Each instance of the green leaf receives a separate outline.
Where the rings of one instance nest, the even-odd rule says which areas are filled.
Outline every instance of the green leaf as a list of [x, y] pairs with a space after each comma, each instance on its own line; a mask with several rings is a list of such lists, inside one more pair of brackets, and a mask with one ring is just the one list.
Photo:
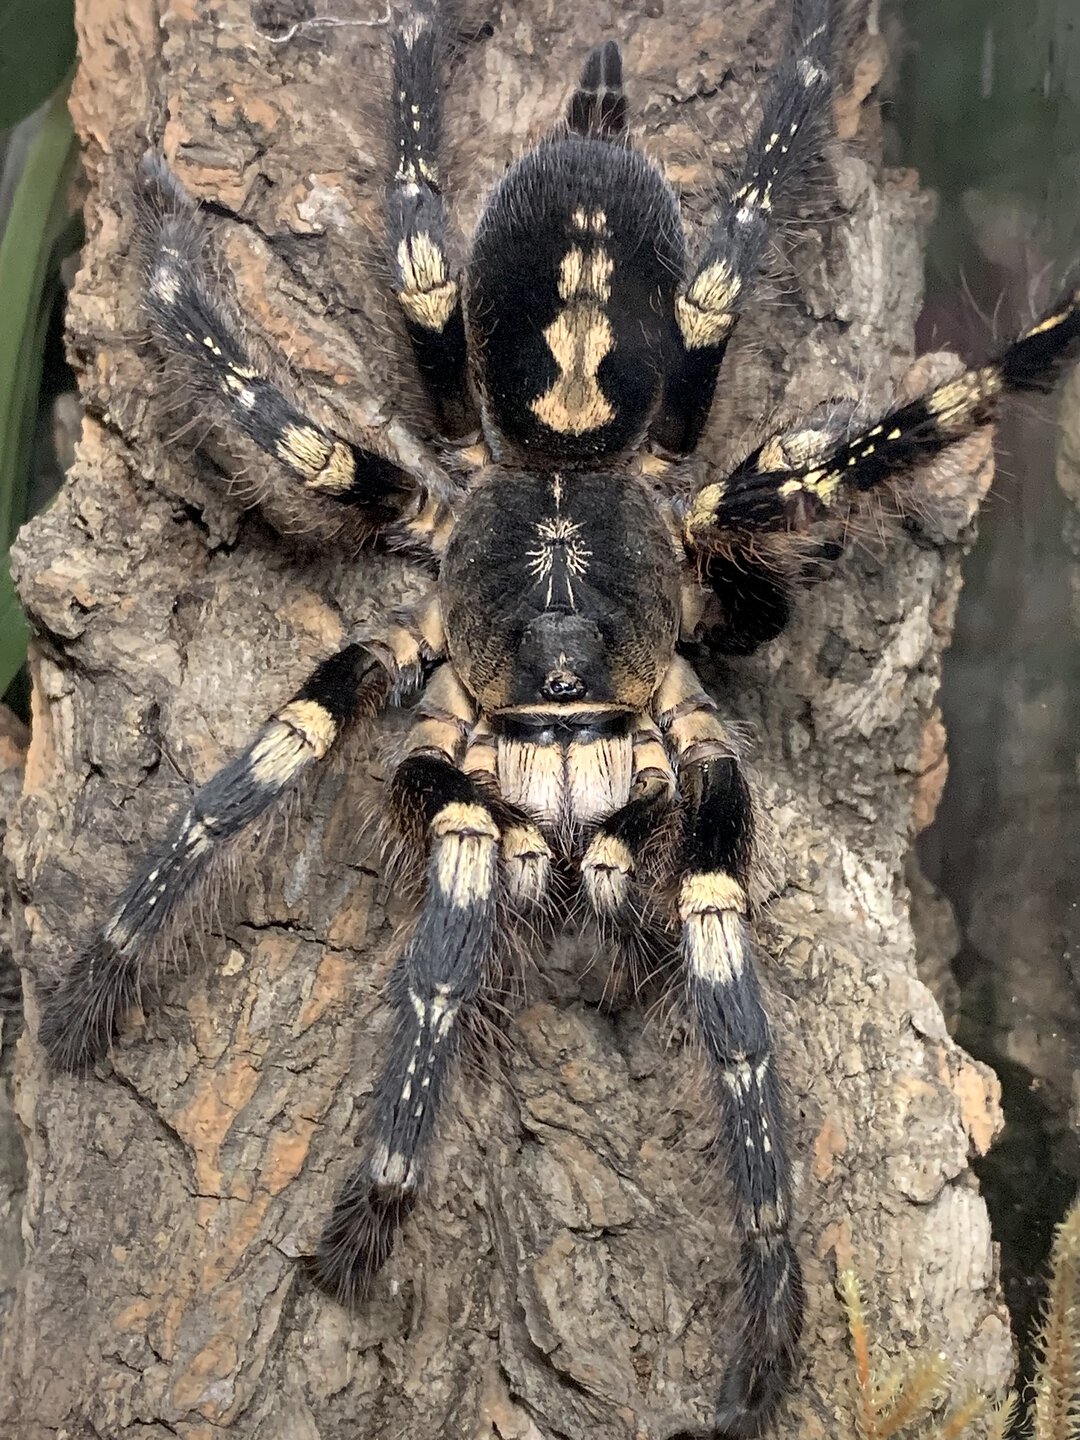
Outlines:
[[27, 629], [17, 606], [9, 569], [9, 547], [25, 517], [30, 458], [49, 313], [55, 297], [60, 260], [73, 239], [68, 206], [68, 187], [76, 152], [71, 121], [66, 109], [66, 85], [52, 100], [42, 114], [12, 198], [7, 227], [0, 242], [0, 293], [4, 304], [0, 320], [0, 695], [4, 692], [25, 657]]
[[73, 0], [0, 0], [0, 130], [7, 129], [31, 113], [59, 86], [74, 63], [76, 47]]
[[7, 565], [8, 559], [5, 553], [3, 561], [4, 568], [0, 572], [0, 694], [5, 692], [18, 673], [25, 659], [29, 637], [29, 628], [25, 618]]

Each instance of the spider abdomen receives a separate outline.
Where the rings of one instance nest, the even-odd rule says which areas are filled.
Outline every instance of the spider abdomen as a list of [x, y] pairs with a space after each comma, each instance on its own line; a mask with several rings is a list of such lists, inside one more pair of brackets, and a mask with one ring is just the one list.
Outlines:
[[674, 294], [684, 270], [685, 246], [676, 198], [660, 171], [631, 147], [587, 136], [558, 135], [527, 153], [508, 172], [491, 196], [476, 233], [468, 273], [468, 320], [487, 429], [513, 448], [564, 463], [587, 462], [628, 448], [642, 439], [663, 385], [663, 360], [674, 326]]
[[540, 476], [494, 471], [463, 504], [441, 570], [442, 607], [448, 650], [456, 672], [486, 714], [529, 725], [583, 723], [641, 712], [654, 694], [673, 657], [679, 617], [680, 565], [664, 523], [648, 491], [627, 476], [575, 473]]

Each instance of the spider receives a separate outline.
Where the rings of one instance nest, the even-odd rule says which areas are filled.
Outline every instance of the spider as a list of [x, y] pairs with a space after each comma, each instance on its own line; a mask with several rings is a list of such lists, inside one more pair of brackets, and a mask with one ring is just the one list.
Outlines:
[[793, 1380], [803, 1315], [802, 1271], [791, 1239], [791, 1179], [777, 1068], [753, 960], [749, 892], [755, 853], [755, 810], [734, 734], [686, 658], [698, 640], [720, 654], [746, 654], [781, 633], [803, 570], [837, 557], [850, 513], [992, 418], [1005, 391], [1048, 387], [1080, 346], [1080, 290], [1075, 288], [996, 358], [870, 419], [835, 405], [768, 436], [725, 476], [687, 491], [680, 462], [697, 447], [727, 346], [763, 261], [773, 224], [830, 134], [832, 44], [828, 0], [796, 0], [788, 52], [766, 87], [759, 126], [722, 193], [701, 256], [690, 261], [676, 197], [664, 174], [629, 143], [619, 47], [609, 41], [590, 51], [560, 126], [513, 163], [487, 199], [462, 273], [451, 264], [438, 156], [444, 20], [432, 0], [415, 0], [394, 22], [391, 108], [396, 167], [387, 187], [386, 224], [393, 288], [443, 445], [409, 468], [372, 432], [343, 436], [305, 416], [277, 377], [279, 367], [253, 349], [214, 270], [205, 220], [160, 158], [144, 160], [136, 191], [145, 260], [145, 308], [158, 347], [181, 364], [197, 389], [309, 494], [356, 517], [364, 529], [425, 556], [433, 575], [422, 601], [373, 633], [358, 628], [271, 717], [244, 751], [201, 788], [134, 875], [92, 941], [44, 997], [40, 1039], [57, 1069], [80, 1071], [106, 1052], [126, 1013], [145, 998], [147, 957], [175, 927], [228, 850], [334, 751], [345, 732], [392, 701], [420, 691], [405, 754], [388, 782], [387, 807], [403, 848], [424, 874], [424, 900], [388, 986], [397, 1023], [369, 1116], [362, 1162], [344, 1185], [310, 1264], [317, 1282], [345, 1304], [359, 1302], [419, 1195], [459, 1040], [515, 934], [541, 929], [576, 890], [617, 953], [629, 958], [642, 941], [679, 957], [689, 1020], [712, 1067], [720, 1154], [728, 1172], [738, 1228], [742, 1331], [716, 1407], [719, 1434], [751, 1436], [767, 1425]]

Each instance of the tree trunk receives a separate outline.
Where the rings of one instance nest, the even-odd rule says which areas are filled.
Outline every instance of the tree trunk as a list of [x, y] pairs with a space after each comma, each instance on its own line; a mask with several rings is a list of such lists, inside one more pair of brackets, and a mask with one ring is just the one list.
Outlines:
[[[384, 750], [406, 723], [392, 715], [359, 741], [237, 878], [238, 899], [209, 924], [203, 959], [140, 1024], [127, 1024], [110, 1066], [83, 1080], [50, 1080], [33, 1039], [38, 1009], [28, 999], [18, 1104], [28, 1143], [27, 1259], [5, 1337], [0, 1412], [12, 1437], [257, 1437], [270, 1440], [443, 1436], [512, 1440], [651, 1440], [704, 1432], [735, 1336], [732, 1234], [703, 1078], [677, 1016], [622, 994], [603, 1004], [606, 977], [565, 945], [531, 976], [494, 1061], [466, 1067], [442, 1129], [432, 1181], [364, 1311], [352, 1317], [305, 1285], [294, 1259], [311, 1248], [353, 1156], [352, 1138], [389, 1030], [379, 996], [404, 903], [386, 882], [367, 818], [380, 799]], [[38, 629], [33, 744], [8, 843], [25, 909], [21, 948], [30, 983], [62, 967], [189, 787], [207, 778], [358, 617], [381, 615], [411, 587], [405, 560], [279, 537], [222, 477], [261, 462], [234, 444], [181, 442], [140, 335], [130, 187], [139, 154], [159, 142], [187, 187], [225, 212], [219, 227], [246, 313], [285, 345], [322, 405], [347, 416], [363, 402], [423, 427], [379, 260], [385, 27], [369, 0], [334, 6], [332, 23], [311, 0], [81, 0], [82, 67], [72, 102], [91, 180], [86, 251], [69, 321], [88, 411], [77, 463], [63, 495], [22, 537], [20, 585]], [[967, 1164], [998, 1125], [995, 1081], [950, 1043], [935, 1001], [916, 977], [902, 866], [914, 826], [931, 818], [945, 766], [934, 698], [958, 586], [958, 545], [989, 476], [988, 448], [978, 440], [932, 477], [934, 519], [853, 546], [836, 579], [807, 594], [788, 633], [749, 660], [719, 664], [709, 679], [728, 714], [754, 728], [759, 787], [777, 846], [776, 898], [760, 928], [797, 1161], [797, 1242], [810, 1290], [804, 1374], [785, 1433], [815, 1438], [847, 1430], [849, 1360], [832, 1283], [839, 1261], [869, 1277], [884, 1346], [895, 1358], [924, 1343], [949, 1350], [975, 1385], [1001, 1384], [1012, 1358], [985, 1212]], [[608, 34], [622, 41], [638, 134], [684, 188], [692, 217], [705, 213], [709, 182], [752, 120], [755, 92], [787, 29], [784, 0], [598, 0], [578, 12], [552, 0], [468, 1], [447, 100], [453, 200], [465, 235], [492, 178], [557, 116], [585, 46]], [[826, 221], [802, 233], [781, 283], [742, 324], [703, 455], [721, 467], [766, 418], [845, 393], [879, 404], [903, 378], [919, 302], [922, 201], [913, 175], [881, 170], [878, 114], [866, 97], [881, 70], [880, 42], [859, 23], [843, 71], [836, 189]]]

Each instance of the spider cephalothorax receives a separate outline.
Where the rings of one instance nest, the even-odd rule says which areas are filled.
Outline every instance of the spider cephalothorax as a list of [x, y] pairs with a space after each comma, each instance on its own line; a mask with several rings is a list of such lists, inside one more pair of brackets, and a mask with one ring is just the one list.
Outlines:
[[590, 53], [562, 125], [510, 167], [487, 201], [462, 276], [450, 264], [438, 167], [440, 26], [436, 9], [419, 0], [393, 31], [395, 169], [386, 202], [392, 282], [446, 450], [419, 474], [389, 455], [376, 433], [341, 436], [307, 418], [242, 338], [230, 301], [213, 280], [201, 216], [160, 160], [148, 159], [138, 182], [147, 310], [158, 346], [181, 361], [206, 396], [313, 496], [424, 552], [438, 577], [421, 603], [380, 632], [355, 632], [271, 718], [241, 755], [205, 784], [125, 890], [98, 934], [45, 999], [41, 1038], [56, 1065], [77, 1069], [105, 1051], [125, 1013], [143, 994], [144, 962], [233, 842], [251, 830], [356, 720], [408, 689], [423, 688], [406, 751], [388, 786], [388, 806], [403, 843], [427, 865], [424, 901], [389, 988], [398, 1023], [370, 1116], [363, 1162], [345, 1184], [312, 1263], [318, 1281], [345, 1301], [357, 1299], [388, 1253], [420, 1186], [461, 1023], [478, 1003], [505, 947], [504, 914], [532, 934], [570, 878], [618, 951], [631, 954], [645, 926], [655, 947], [681, 956], [690, 1020], [714, 1071], [721, 1154], [735, 1198], [744, 1325], [716, 1415], [722, 1433], [755, 1434], [790, 1384], [803, 1315], [800, 1268], [790, 1235], [790, 1179], [776, 1068], [752, 958], [748, 890], [754, 857], [754, 809], [731, 731], [682, 652], [703, 634], [722, 652], [744, 653], [780, 632], [807, 548], [791, 542], [819, 525], [818, 561], [838, 554], [845, 519], [859, 502], [989, 420], [1003, 391], [1049, 383], [1080, 341], [1080, 291], [1069, 295], [996, 359], [868, 421], [837, 408], [768, 437], [730, 473], [684, 496], [669, 463], [693, 450], [707, 417], [725, 349], [762, 259], [774, 216], [826, 135], [830, 101], [828, 0], [796, 0], [792, 46], [766, 91], [760, 125], [721, 199], [700, 259], [689, 263], [676, 198], [663, 173], [628, 143], [619, 49], [609, 42]]

